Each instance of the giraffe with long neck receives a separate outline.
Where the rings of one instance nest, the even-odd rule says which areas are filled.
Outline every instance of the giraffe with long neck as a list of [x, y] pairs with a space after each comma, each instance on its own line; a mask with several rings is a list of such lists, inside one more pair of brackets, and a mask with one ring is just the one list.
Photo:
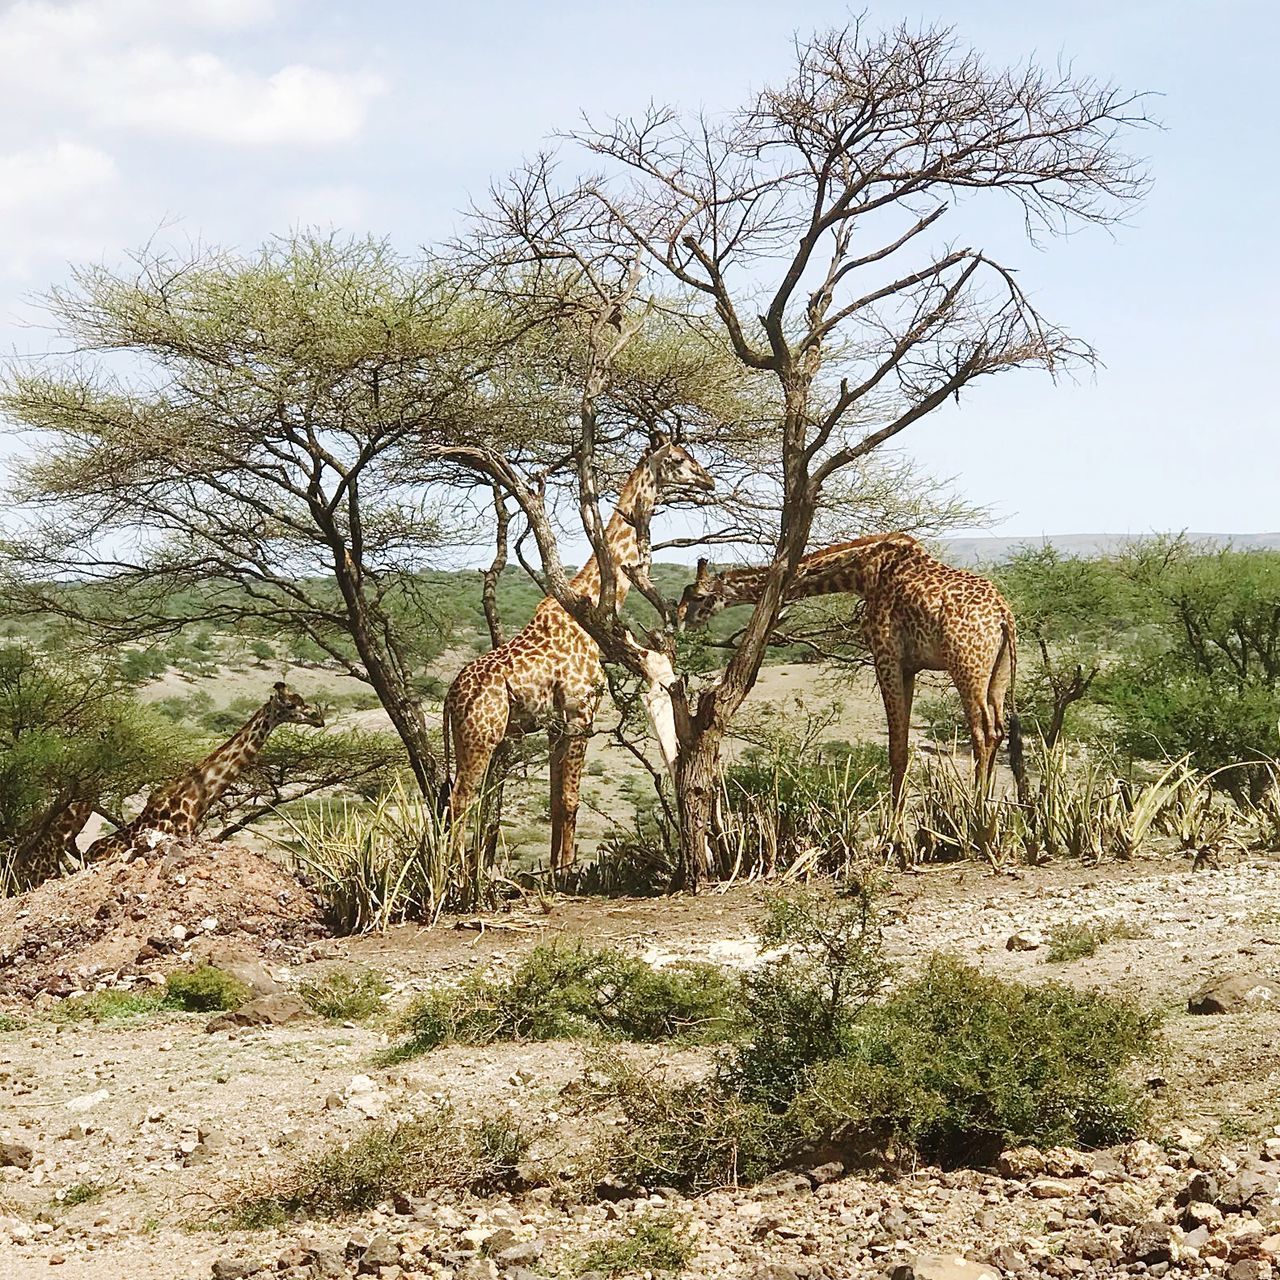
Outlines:
[[[898, 532], [864, 537], [817, 551], [801, 559], [785, 596], [786, 601], [834, 593], [855, 593], [865, 600], [864, 634], [873, 660], [888, 723], [892, 797], [896, 808], [901, 802], [908, 757], [908, 738], [915, 677], [922, 669], [948, 672], [961, 698], [971, 737], [977, 786], [988, 791], [993, 777], [995, 755], [1008, 729], [1011, 762], [1021, 795], [1025, 786], [1020, 727], [1011, 696], [1016, 672], [1016, 628], [1011, 610], [990, 579], [938, 562], [909, 534]], [[700, 625], [725, 607], [757, 601], [768, 570], [753, 567], [713, 573], [704, 559], [679, 604], [678, 615], [686, 626]], [[1006, 725], [1004, 703], [1008, 695], [1012, 710]]]
[[76, 842], [95, 806], [94, 798], [73, 792], [58, 796], [45, 808], [15, 844], [12, 864], [15, 886], [20, 892], [33, 888], [47, 880], [59, 876], [72, 867], [79, 852]]
[[210, 808], [255, 759], [274, 730], [282, 724], [295, 723], [324, 727], [324, 715], [283, 682], [276, 682], [271, 696], [235, 735], [170, 782], [152, 793], [138, 816], [124, 826], [92, 843], [86, 856], [91, 862], [114, 856], [131, 857], [145, 833], [154, 831], [170, 837], [185, 838], [195, 835]]
[[[509, 733], [545, 723], [550, 741], [551, 865], [554, 872], [568, 867], [574, 859], [576, 824], [587, 741], [606, 682], [599, 646], [552, 595], [540, 601], [529, 624], [503, 644], [470, 662], [455, 679], [444, 700], [445, 763], [455, 768], [447, 808], [459, 841], [464, 839], [467, 816], [477, 800], [493, 754]], [[651, 515], [664, 493], [677, 490], [711, 490], [715, 480], [679, 445], [664, 443], [648, 451], [624, 483], [604, 534], [604, 543], [615, 573], [615, 600], [620, 607], [631, 582], [629, 571], [639, 566], [647, 550], [647, 526]], [[599, 603], [602, 573], [594, 555], [569, 583], [580, 597]]]

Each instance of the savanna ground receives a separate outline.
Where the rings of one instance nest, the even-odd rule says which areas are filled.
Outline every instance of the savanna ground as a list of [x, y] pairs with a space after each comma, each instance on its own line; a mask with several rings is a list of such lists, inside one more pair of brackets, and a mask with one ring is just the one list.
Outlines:
[[[364, 936], [249, 946], [286, 994], [335, 972], [376, 974], [385, 984], [368, 1015], [332, 1023], [313, 1015], [277, 1026], [206, 1031], [210, 1016], [143, 1005], [76, 1020], [58, 998], [10, 999], [0, 1019], [0, 1140], [31, 1148], [29, 1167], [0, 1170], [0, 1237], [5, 1276], [189, 1277], [249, 1275], [267, 1266], [298, 1277], [348, 1273], [520, 1277], [674, 1272], [695, 1277], [882, 1276], [917, 1257], [918, 1275], [983, 1275], [983, 1270], [928, 1271], [956, 1254], [990, 1264], [989, 1275], [1162, 1273], [1267, 1276], [1272, 1210], [1217, 1220], [1203, 1241], [1172, 1201], [1198, 1167], [1224, 1176], [1279, 1135], [1280, 1007], [1205, 1018], [1186, 1013], [1187, 999], [1211, 977], [1273, 971], [1280, 942], [1280, 883], [1273, 854], [1225, 856], [1220, 869], [1192, 872], [1190, 858], [1170, 853], [1093, 866], [1064, 862], [997, 873], [973, 861], [891, 876], [884, 894], [886, 952], [907, 978], [934, 952], [952, 953], [992, 974], [1033, 983], [1055, 980], [1125, 996], [1165, 1015], [1160, 1037], [1128, 1074], [1153, 1101], [1147, 1140], [1083, 1156], [1051, 1152], [1047, 1168], [941, 1170], [919, 1162], [893, 1171], [794, 1168], [757, 1185], [686, 1197], [668, 1188], [619, 1188], [610, 1199], [581, 1192], [596, 1124], [573, 1103], [594, 1046], [570, 1040], [444, 1046], [399, 1063], [384, 1056], [401, 1037], [395, 1021], [418, 993], [480, 974], [509, 974], [540, 942], [558, 939], [617, 947], [660, 967], [696, 959], [744, 972], [758, 961], [759, 885], [744, 884], [694, 897], [526, 900], [505, 912]], [[538, 1130], [534, 1185], [484, 1196], [446, 1189], [352, 1213], [296, 1217], [246, 1229], [228, 1207], [328, 1145], [445, 1103], [458, 1126], [501, 1115]], [[583, 824], [588, 849], [629, 798], [635, 765], [597, 738]], [[799, 693], [823, 705], [823, 672], [811, 666], [766, 667], [754, 699], [766, 716], [797, 717]], [[822, 732], [837, 739], [868, 739], [880, 714], [869, 679], [830, 692], [842, 707]], [[681, 1078], [705, 1072], [714, 1051], [676, 1042], [625, 1046], [627, 1058]], [[538, 838], [545, 781], [536, 775], [519, 787], [513, 828]], [[216, 700], [249, 693], [256, 671], [202, 682]], [[320, 692], [324, 674], [294, 669], [288, 679], [307, 693]], [[1081, 926], [1092, 935], [1092, 954], [1076, 955]], [[150, 692], [169, 697], [179, 688], [170, 676]], [[200, 946], [189, 937], [173, 950], [177, 959]]]

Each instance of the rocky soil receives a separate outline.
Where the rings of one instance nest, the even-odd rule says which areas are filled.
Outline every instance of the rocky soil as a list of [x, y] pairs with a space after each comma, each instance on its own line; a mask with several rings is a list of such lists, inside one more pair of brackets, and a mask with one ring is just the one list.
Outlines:
[[[1259, 859], [1193, 875], [1186, 862], [1156, 860], [1103, 868], [1049, 867], [998, 878], [975, 866], [938, 869], [894, 881], [888, 949], [908, 970], [934, 949], [949, 949], [1001, 975], [1120, 989], [1168, 1012], [1162, 1043], [1140, 1074], [1157, 1101], [1152, 1139], [1105, 1152], [1011, 1150], [990, 1170], [915, 1169], [893, 1178], [827, 1165], [689, 1201], [664, 1188], [583, 1204], [552, 1186], [485, 1200], [450, 1192], [390, 1202], [364, 1215], [241, 1233], [216, 1225], [230, 1193], [289, 1165], [327, 1140], [450, 1099], [461, 1117], [505, 1111], [544, 1121], [567, 1162], [580, 1142], [562, 1092], [582, 1075], [582, 1048], [569, 1043], [447, 1048], [394, 1068], [376, 1066], [389, 1023], [334, 1026], [312, 1019], [208, 1031], [208, 1016], [161, 1014], [119, 1023], [61, 1022], [54, 1017], [61, 990], [130, 981], [200, 948], [202, 918], [238, 919], [222, 902], [189, 921], [170, 894], [198, 879], [175, 863], [149, 887], [115, 885], [123, 906], [113, 930], [131, 918], [126, 893], [159, 894], [185, 935], [176, 951], [138, 958], [149, 937], [95, 956], [96, 971], [58, 961], [50, 911], [26, 916], [46, 931], [18, 929], [18, 903], [0, 913], [0, 950], [8, 954], [0, 1028], [0, 1276], [146, 1280], [273, 1275], [297, 1280], [356, 1275], [511, 1280], [580, 1275], [590, 1243], [624, 1234], [647, 1213], [689, 1226], [697, 1246], [686, 1276], [751, 1280], [1163, 1275], [1270, 1278], [1280, 1240], [1280, 986], [1280, 863]], [[266, 938], [249, 927], [217, 934], [219, 957], [289, 994], [299, 981], [337, 967], [374, 967], [390, 981], [389, 1012], [432, 983], [511, 964], [540, 938], [559, 933], [625, 945], [657, 962], [685, 956], [751, 964], [754, 889], [690, 899], [556, 904], [550, 909], [364, 939], [307, 941], [312, 915]], [[1092, 956], [1067, 963], [1047, 962], [1048, 936], [1059, 924], [1123, 923], [1127, 927]], [[1208, 1004], [1233, 1011], [1191, 1015], [1187, 1002], [1219, 978], [1238, 978]], [[630, 1050], [682, 1070], [697, 1059], [659, 1047]], [[107, 893], [78, 912], [85, 923], [112, 897]], [[68, 896], [62, 928], [77, 918]]]

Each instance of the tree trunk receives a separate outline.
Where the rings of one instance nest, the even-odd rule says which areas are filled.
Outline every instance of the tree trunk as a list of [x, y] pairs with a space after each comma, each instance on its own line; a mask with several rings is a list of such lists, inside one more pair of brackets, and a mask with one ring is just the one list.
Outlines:
[[681, 863], [679, 888], [695, 893], [705, 880], [714, 878], [716, 867], [713, 848], [715, 801], [720, 781], [720, 754], [724, 731], [717, 723], [711, 723], [682, 736], [676, 771], [675, 789], [680, 831]]

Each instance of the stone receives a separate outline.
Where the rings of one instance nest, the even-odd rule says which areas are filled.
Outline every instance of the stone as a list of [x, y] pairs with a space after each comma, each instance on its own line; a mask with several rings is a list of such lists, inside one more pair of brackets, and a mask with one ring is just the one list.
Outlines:
[[1125, 1185], [1118, 1185], [1106, 1189], [1097, 1202], [1097, 1216], [1100, 1224], [1133, 1227], [1145, 1219], [1148, 1212], [1146, 1202], [1137, 1188]]
[[455, 1280], [499, 1280], [499, 1270], [491, 1258], [474, 1258], [462, 1263], [454, 1272]]
[[360, 1274], [377, 1274], [382, 1267], [398, 1265], [400, 1257], [400, 1249], [388, 1235], [380, 1234], [373, 1238], [359, 1259], [358, 1270]]
[[1224, 1221], [1224, 1217], [1221, 1211], [1211, 1203], [1199, 1201], [1192, 1201], [1185, 1207], [1181, 1221], [1182, 1226], [1188, 1230], [1203, 1226], [1211, 1231], [1221, 1227]]
[[1219, 1192], [1218, 1180], [1211, 1173], [1202, 1170], [1194, 1173], [1187, 1185], [1176, 1197], [1175, 1203], [1181, 1207], [1194, 1202], [1217, 1203]]
[[1188, 1011], [1193, 1014], [1231, 1014], [1270, 1004], [1280, 997], [1280, 985], [1265, 975], [1256, 973], [1230, 975], [1212, 979], [1191, 996], [1188, 1002]]
[[1023, 1180], [1034, 1178], [1044, 1173], [1046, 1168], [1045, 1158], [1039, 1149], [1030, 1146], [1009, 1149], [1001, 1152], [997, 1160], [997, 1168], [1005, 1177]]
[[966, 1259], [957, 1255], [920, 1255], [911, 1262], [897, 1265], [890, 1273], [890, 1280], [1001, 1280], [998, 1271], [990, 1265]]
[[1063, 1198], [1073, 1195], [1077, 1187], [1072, 1183], [1061, 1179], [1051, 1178], [1040, 1178], [1032, 1181], [1028, 1184], [1027, 1190], [1035, 1198], [1042, 1199]]
[[226, 1011], [214, 1017], [206, 1026], [205, 1030], [210, 1033], [238, 1028], [281, 1025], [308, 1016], [309, 1011], [304, 1003], [296, 997], [287, 995], [268, 995], [251, 1000], [237, 1009]]
[[537, 1240], [515, 1243], [493, 1255], [496, 1261], [506, 1268], [528, 1266], [535, 1262], [541, 1257], [543, 1250], [542, 1242]]
[[14, 1167], [25, 1170], [30, 1169], [34, 1158], [34, 1153], [31, 1147], [22, 1143], [0, 1141], [0, 1167]]
[[318, 1280], [339, 1280], [346, 1277], [348, 1273], [342, 1251], [335, 1248], [305, 1248], [304, 1253], [305, 1260], [313, 1269]]
[[1222, 1183], [1215, 1201], [1217, 1207], [1225, 1213], [1255, 1212], [1275, 1194], [1280, 1184], [1280, 1178], [1260, 1162], [1251, 1159], [1242, 1163], [1235, 1173]]
[[220, 939], [203, 950], [208, 962], [226, 972], [247, 986], [254, 996], [274, 995], [280, 991], [280, 985], [270, 975], [261, 959], [245, 949]]
[[223, 1258], [215, 1261], [212, 1265], [212, 1275], [215, 1280], [244, 1280], [262, 1269], [262, 1264], [257, 1262], [231, 1258]]
[[1037, 930], [1029, 929], [1016, 932], [1008, 938], [1005, 945], [1008, 951], [1032, 951], [1038, 949], [1044, 945], [1044, 936]]
[[1225, 1275], [1227, 1280], [1269, 1280], [1272, 1275], [1272, 1268], [1269, 1262], [1257, 1259], [1241, 1259], [1231, 1264], [1227, 1269]]
[[1146, 1263], [1149, 1267], [1154, 1264], [1172, 1262], [1174, 1250], [1174, 1230], [1167, 1224], [1154, 1219], [1133, 1227], [1124, 1240], [1124, 1256], [1129, 1261]]
[[845, 1167], [840, 1161], [831, 1161], [807, 1170], [807, 1177], [813, 1186], [823, 1186], [839, 1180], [845, 1176]]
[[517, 1237], [512, 1229], [503, 1227], [486, 1235], [478, 1241], [481, 1251], [487, 1256], [496, 1256], [503, 1251], [517, 1244]]

